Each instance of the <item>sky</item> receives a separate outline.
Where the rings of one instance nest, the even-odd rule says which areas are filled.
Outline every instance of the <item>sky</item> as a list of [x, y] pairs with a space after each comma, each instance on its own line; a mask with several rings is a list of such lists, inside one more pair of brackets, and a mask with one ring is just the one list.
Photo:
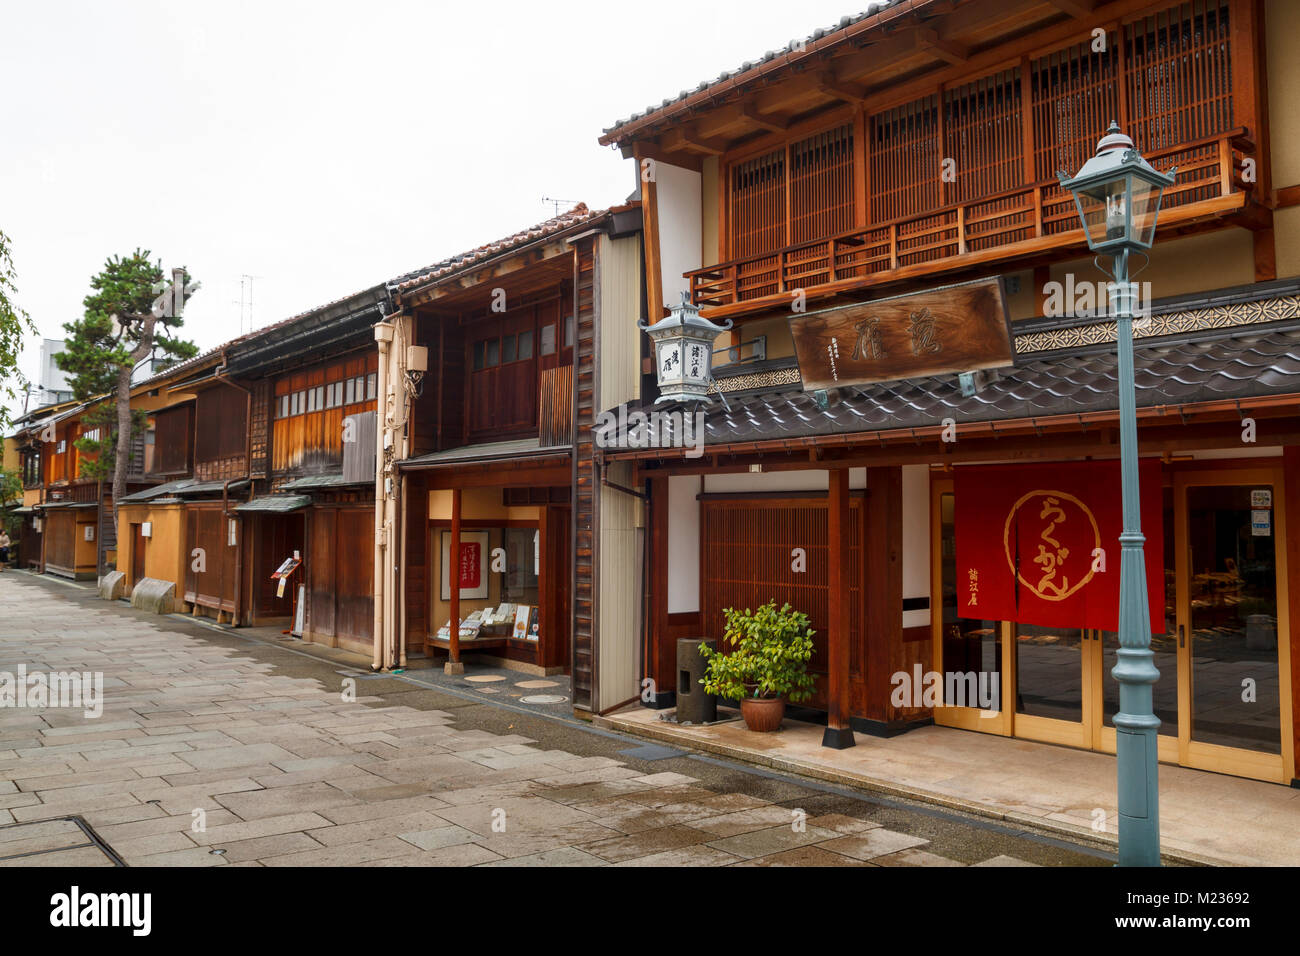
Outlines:
[[[866, 7], [866, 0], [655, 0], [651, 2], [277, 2], [112, 2], [31, 3], [0, 0], [0, 229], [11, 237], [20, 304], [45, 336], [63, 338], [62, 324], [79, 318], [90, 281], [109, 256], [149, 249], [167, 270], [183, 264], [203, 286], [187, 306], [185, 331], [202, 349], [389, 279], [520, 230], [555, 213], [543, 196], [600, 208], [625, 200], [635, 187], [635, 165], [596, 141], [604, 127]], [[19, 366], [34, 377], [40, 340], [34, 340]]]

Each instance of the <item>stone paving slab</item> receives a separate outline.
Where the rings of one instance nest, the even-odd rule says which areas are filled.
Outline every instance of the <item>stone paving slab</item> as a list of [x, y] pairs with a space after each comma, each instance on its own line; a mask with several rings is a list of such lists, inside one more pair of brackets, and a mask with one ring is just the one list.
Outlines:
[[[67, 842], [85, 838], [48, 818], [78, 813], [132, 866], [581, 866], [862, 865], [887, 856], [891, 865], [930, 865], [946, 858], [915, 849], [926, 842], [834, 808], [805, 813], [774, 802], [782, 786], [762, 785], [772, 795], [712, 789], [685, 772], [636, 770], [635, 747], [618, 757], [577, 753], [525, 736], [504, 720], [492, 730], [474, 725], [453, 709], [424, 709], [376, 696], [345, 700], [337, 664], [273, 665], [245, 646], [226, 647], [181, 630], [169, 618], [145, 621], [117, 607], [80, 602], [35, 583], [0, 580], [0, 669], [102, 670], [105, 680], [103, 715], [96, 720], [75, 709], [0, 713], [0, 824], [22, 821], [27, 835], [8, 837], [10, 845], [45, 850], [30, 865], [113, 863], [99, 850]], [[13, 865], [4, 850], [9, 829], [0, 825], [0, 865]], [[408, 681], [409, 694], [435, 693]]]
[[[755, 734], [738, 722], [688, 728], [659, 719], [659, 712], [632, 706], [594, 720], [597, 726], [796, 773], [903, 799], [914, 799], [1075, 838], [1114, 844], [1116, 831], [1115, 758], [1111, 755], [937, 726], [924, 727], [896, 737], [880, 738], [857, 734], [854, 748], [830, 751], [820, 745], [824, 728], [787, 719], [779, 734]], [[1161, 764], [1159, 773], [1162, 850], [1176, 859], [1210, 864], [1292, 866], [1300, 864], [1300, 790], [1287, 786]], [[1091, 827], [1097, 807], [1107, 812], [1108, 832], [1098, 835]]]

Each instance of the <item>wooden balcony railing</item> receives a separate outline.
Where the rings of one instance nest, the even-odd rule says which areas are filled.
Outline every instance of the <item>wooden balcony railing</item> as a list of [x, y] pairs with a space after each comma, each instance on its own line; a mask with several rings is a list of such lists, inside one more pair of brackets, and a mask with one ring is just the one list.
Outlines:
[[[875, 224], [818, 240], [795, 244], [763, 255], [734, 260], [686, 273], [694, 304], [717, 315], [747, 311], [784, 300], [797, 290], [831, 293], [1034, 255], [1056, 248], [1084, 244], [1072, 196], [1051, 180], [921, 214]], [[1221, 134], [1150, 152], [1145, 157], [1163, 171], [1177, 165], [1176, 183], [1164, 192], [1158, 225], [1222, 214], [1243, 207], [1252, 184], [1242, 180], [1243, 160], [1256, 150], [1244, 127]]]

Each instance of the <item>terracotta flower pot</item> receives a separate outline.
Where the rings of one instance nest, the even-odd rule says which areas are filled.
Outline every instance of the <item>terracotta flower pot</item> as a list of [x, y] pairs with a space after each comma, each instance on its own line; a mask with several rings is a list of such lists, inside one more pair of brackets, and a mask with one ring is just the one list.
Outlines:
[[785, 709], [785, 701], [782, 697], [762, 698], [747, 696], [740, 701], [741, 714], [749, 730], [757, 732], [774, 732], [780, 729]]

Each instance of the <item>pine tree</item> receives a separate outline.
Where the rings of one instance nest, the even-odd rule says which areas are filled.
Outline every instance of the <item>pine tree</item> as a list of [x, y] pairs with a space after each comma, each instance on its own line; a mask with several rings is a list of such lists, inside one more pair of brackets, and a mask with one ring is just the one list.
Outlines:
[[[13, 400], [17, 393], [16, 384], [20, 389], [26, 383], [17, 366], [25, 334], [37, 335], [37, 330], [28, 315], [14, 303], [16, 273], [10, 255], [10, 239], [0, 230], [0, 384], [0, 394], [7, 400]], [[9, 419], [7, 403], [0, 402], [0, 430], [7, 429]]]
[[136, 367], [151, 356], [167, 365], [193, 357], [199, 351], [194, 343], [174, 336], [183, 325], [183, 304], [198, 288], [184, 268], [173, 269], [171, 284], [165, 281], [161, 262], [152, 262], [150, 251], [138, 249], [129, 256], [108, 258], [102, 271], [91, 280], [92, 293], [84, 299], [84, 317], [63, 327], [69, 333], [65, 351], [56, 358], [60, 368], [68, 374], [73, 393], [80, 402], [105, 397], [82, 417], [83, 424], [100, 427], [98, 440], [80, 438], [74, 443], [83, 456], [81, 474], [105, 480], [111, 473], [115, 529], [119, 502], [125, 493], [132, 436], [144, 427], [145, 414], [130, 410], [131, 377]]

